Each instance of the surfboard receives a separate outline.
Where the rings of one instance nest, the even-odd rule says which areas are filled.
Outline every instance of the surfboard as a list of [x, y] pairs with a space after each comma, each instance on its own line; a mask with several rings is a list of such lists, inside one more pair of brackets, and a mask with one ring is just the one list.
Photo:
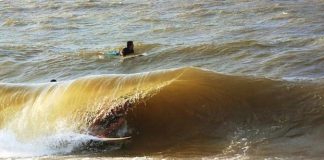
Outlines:
[[98, 137], [92, 140], [94, 140], [94, 141], [109, 142], [120, 142], [131, 139], [131, 136], [127, 137], [110, 138], [106, 137], [102, 138]]
[[129, 59], [141, 56], [145, 56], [142, 54], [139, 54], [135, 55], [129, 55], [122, 58], [124, 59]]
[[149, 54], [145, 53], [141, 53], [143, 54], [138, 54], [128, 55], [121, 58], [122, 62], [124, 60], [132, 59], [137, 57], [146, 56]]
[[102, 52], [102, 54], [106, 57], [114, 58], [115, 57], [122, 57], [122, 59], [129, 59], [142, 56], [146, 56], [147, 54], [148, 53], [137, 54], [133, 54], [124, 56], [120, 56], [119, 51], [113, 50], [109, 50], [111, 51]]

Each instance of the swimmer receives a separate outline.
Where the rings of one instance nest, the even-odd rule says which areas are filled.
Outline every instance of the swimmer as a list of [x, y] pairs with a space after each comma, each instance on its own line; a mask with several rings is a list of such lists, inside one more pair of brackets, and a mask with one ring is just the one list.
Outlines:
[[119, 53], [121, 56], [124, 56], [134, 53], [134, 46], [133, 41], [128, 41], [127, 43], [127, 47], [122, 49]]

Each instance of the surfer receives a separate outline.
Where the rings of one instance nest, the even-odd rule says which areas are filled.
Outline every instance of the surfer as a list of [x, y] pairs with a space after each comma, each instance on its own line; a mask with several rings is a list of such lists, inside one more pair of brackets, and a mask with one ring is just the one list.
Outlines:
[[49, 82], [57, 82], [57, 80], [55, 79], [53, 79]]
[[101, 112], [93, 121], [89, 128], [90, 134], [99, 137], [106, 137], [113, 136], [113, 134], [117, 133], [119, 128], [124, 124], [126, 123], [125, 115], [127, 114], [128, 110], [132, 108], [132, 103], [128, 100], [125, 101], [125, 102], [113, 107], [109, 112]]
[[133, 41], [128, 41], [127, 43], [127, 47], [122, 49], [120, 52], [120, 55], [123, 56], [124, 56], [134, 53], [134, 46]]

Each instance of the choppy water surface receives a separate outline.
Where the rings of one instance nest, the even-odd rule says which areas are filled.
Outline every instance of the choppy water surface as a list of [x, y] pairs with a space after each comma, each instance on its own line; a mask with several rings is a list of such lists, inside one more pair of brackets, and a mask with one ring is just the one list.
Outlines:
[[[0, 5], [0, 157], [30, 157], [47, 156], [59, 158], [102, 157], [129, 158], [186, 158], [190, 157], [223, 159], [230, 158], [250, 159], [259, 158], [318, 158], [323, 156], [323, 115], [324, 37], [324, 0], [275, 1], [229, 0], [221, 1], [208, 0], [200, 1], [185, 0], [177, 1], [138, 1], [134, 0], [116, 1], [47, 1], [19, 0], [7, 1], [2, 0]], [[145, 53], [148, 55], [130, 59], [102, 55], [107, 51], [121, 49], [128, 40], [134, 40], [136, 53]], [[96, 134], [104, 134], [112, 136], [132, 135], [132, 140], [124, 144], [89, 144]], [[111, 121], [112, 114], [117, 111], [122, 113]], [[52, 79], [57, 79], [59, 83], [47, 83]], [[106, 128], [114, 130], [109, 135]]]

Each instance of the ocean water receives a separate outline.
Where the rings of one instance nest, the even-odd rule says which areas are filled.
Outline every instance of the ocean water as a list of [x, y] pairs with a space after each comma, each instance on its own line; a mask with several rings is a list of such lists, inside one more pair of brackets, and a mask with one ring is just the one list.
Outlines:
[[[77, 159], [81, 158], [110, 159], [154, 159], [171, 158], [224, 159], [314, 159], [324, 157], [324, 120], [324, 0], [265, 0], [261, 1], [245, 0], [199, 0], [161, 1], [113, 0], [109, 1], [91, 0], [70, 1], [56, 0], [51, 1], [35, 0], [0, 0], [0, 158], [36, 158]], [[105, 53], [123, 48], [128, 40], [133, 40], [135, 45], [135, 54], [145, 54], [145, 56], [126, 58], [115, 56], [109, 56]], [[114, 137], [132, 136], [130, 140], [119, 143], [97, 142], [97, 136]], [[51, 83], [50, 79], [57, 79], [57, 83]]]

